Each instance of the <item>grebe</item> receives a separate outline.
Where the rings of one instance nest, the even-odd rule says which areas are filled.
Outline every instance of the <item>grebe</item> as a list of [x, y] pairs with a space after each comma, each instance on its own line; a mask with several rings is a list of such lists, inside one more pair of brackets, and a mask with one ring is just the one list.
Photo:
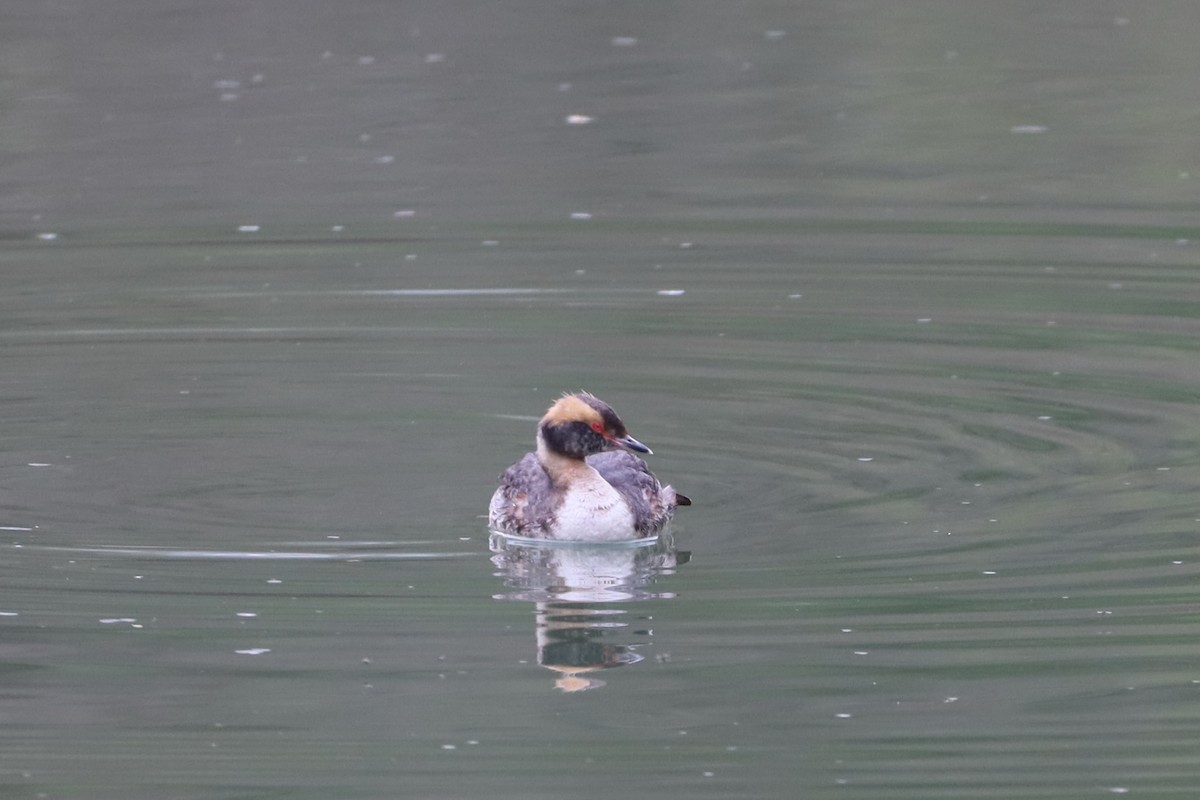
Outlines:
[[662, 486], [636, 452], [651, 454], [651, 449], [629, 435], [624, 424], [609, 405], [589, 393], [566, 394], [550, 407], [537, 426], [537, 452], [529, 453], [503, 473], [489, 506], [489, 527], [499, 532], [537, 538], [588, 541], [626, 540], [654, 536], [664, 528], [678, 505], [690, 505], [692, 501], [669, 486]]

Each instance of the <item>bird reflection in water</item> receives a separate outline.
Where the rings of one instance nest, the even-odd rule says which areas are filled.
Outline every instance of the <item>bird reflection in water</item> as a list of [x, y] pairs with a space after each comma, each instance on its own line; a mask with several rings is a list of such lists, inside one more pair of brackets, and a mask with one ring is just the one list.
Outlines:
[[489, 540], [498, 577], [504, 578], [507, 592], [495, 595], [495, 599], [533, 602], [535, 609], [535, 633], [538, 663], [559, 675], [554, 684], [563, 692], [577, 692], [605, 685], [597, 676], [600, 671], [633, 664], [643, 660], [635, 637], [652, 635], [649, 630], [632, 630], [624, 603], [670, 599], [674, 594], [655, 590], [655, 579], [688, 562], [690, 553], [677, 551], [667, 531], [656, 537], [622, 542], [568, 542], [526, 538], [493, 532]]

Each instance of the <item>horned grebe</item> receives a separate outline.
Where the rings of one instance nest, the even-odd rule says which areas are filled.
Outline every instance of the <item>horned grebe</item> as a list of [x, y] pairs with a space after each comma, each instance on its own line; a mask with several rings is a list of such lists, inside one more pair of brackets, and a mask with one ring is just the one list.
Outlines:
[[626, 540], [654, 536], [664, 528], [678, 505], [691, 505], [691, 501], [668, 486], [662, 486], [642, 459], [630, 452], [651, 453], [651, 449], [633, 438], [610, 406], [589, 393], [566, 394], [551, 406], [537, 426], [537, 453], [528, 453], [503, 473], [489, 506], [489, 526], [498, 532], [538, 538], [587, 541]]

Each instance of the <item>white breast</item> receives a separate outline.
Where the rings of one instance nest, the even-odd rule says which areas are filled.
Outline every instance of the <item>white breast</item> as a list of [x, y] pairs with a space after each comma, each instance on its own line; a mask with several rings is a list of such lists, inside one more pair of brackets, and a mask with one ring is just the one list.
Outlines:
[[590, 475], [584, 480], [578, 480], [571, 483], [557, 511], [553, 533], [555, 538], [597, 541], [631, 539], [636, 537], [633, 515], [628, 505], [614, 488], [597, 473], [589, 468]]

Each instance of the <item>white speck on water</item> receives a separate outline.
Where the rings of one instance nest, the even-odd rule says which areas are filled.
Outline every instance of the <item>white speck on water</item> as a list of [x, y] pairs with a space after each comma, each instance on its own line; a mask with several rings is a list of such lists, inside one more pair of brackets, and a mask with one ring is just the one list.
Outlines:
[[40, 468], [49, 467], [53, 465], [45, 462], [31, 462], [26, 465], [30, 467]]
[[668, 290], [659, 290], [655, 293], [661, 296], [681, 296], [685, 294], [685, 290], [679, 289], [672, 289]]
[[689, 249], [694, 247], [694, 243], [690, 242], [681, 242], [678, 246], [682, 249]]
[[992, 570], [986, 570], [981, 572], [981, 574], [989, 576], [992, 576], [997, 575], [997, 572]]
[[53, 241], [58, 238], [58, 234], [51, 232], [37, 233], [37, 238], [44, 241]]
[[247, 618], [253, 618], [259, 615], [255, 612], [236, 612], [236, 617]]
[[857, 457], [857, 461], [866, 463], [874, 461], [874, 457]]
[[338, 224], [340, 225], [335, 225], [331, 226], [330, 230], [334, 232], [343, 232], [346, 226]]
[[402, 209], [394, 212], [393, 215], [394, 218], [410, 218], [415, 217], [416, 212], [412, 209]]
[[803, 294], [797, 293], [795, 294], [790, 294], [788, 295], [788, 299], [801, 299], [803, 296]]
[[450, 751], [457, 750], [457, 745], [451, 744], [444, 744], [440, 746], [442, 750]]
[[572, 212], [570, 215], [570, 219], [575, 220], [588, 220], [592, 219], [593, 215], [587, 212]]
[[29, 527], [13, 526], [0, 526], [0, 531], [30, 532], [35, 529]]
[[919, 318], [915, 321], [919, 324], [926, 324], [932, 322], [932, 318], [925, 317], [923, 318]]
[[843, 712], [839, 713], [835, 713], [835, 717], [839, 719], [848, 719], [852, 718], [852, 714]]
[[1156, 470], [1161, 472], [1170, 471], [1172, 467], [1167, 467], [1163, 466], [1165, 467], [1157, 467]]
[[4, 611], [0, 611], [0, 617], [14, 617], [19, 616], [19, 612]]
[[1041, 415], [1036, 418], [1040, 421], [1048, 421], [1053, 419], [1053, 417], [1049, 415]]
[[565, 119], [565, 123], [568, 125], [585, 125], [593, 122], [594, 118], [590, 116], [581, 114], [570, 114]]
[[714, 777], [715, 773], [711, 771], [705, 771], [701, 773], [703, 778], [704, 777], [709, 778]]
[[1130, 790], [1126, 787], [1109, 787], [1108, 790], [1110, 793], [1119, 794], [1127, 794]]
[[244, 655], [250, 655], [255, 656], [265, 654], [272, 651], [268, 648], [248, 648], [246, 649], [235, 650], [235, 654]]
[[857, 656], [866, 656], [870, 654], [869, 651], [861, 650], [857, 651], [853, 651], [853, 654]]
[[1010, 127], [1010, 132], [1014, 134], [1039, 134], [1047, 132], [1048, 128], [1044, 125], [1029, 124]]
[[272, 578], [265, 581], [269, 584], [282, 584], [282, 580]]
[[769, 41], [778, 41], [786, 36], [786, 31], [777, 29], [764, 31], [764, 37]]
[[952, 696], [944, 698], [943, 703], [949, 704], [957, 702], [960, 699], [956, 696]]
[[237, 232], [247, 233], [258, 232], [262, 229], [259, 225], [252, 224], [238, 225]]
[[98, 621], [102, 624], [116, 624], [121, 623], [128, 624], [132, 624], [137, 622], [136, 618], [102, 618]]

